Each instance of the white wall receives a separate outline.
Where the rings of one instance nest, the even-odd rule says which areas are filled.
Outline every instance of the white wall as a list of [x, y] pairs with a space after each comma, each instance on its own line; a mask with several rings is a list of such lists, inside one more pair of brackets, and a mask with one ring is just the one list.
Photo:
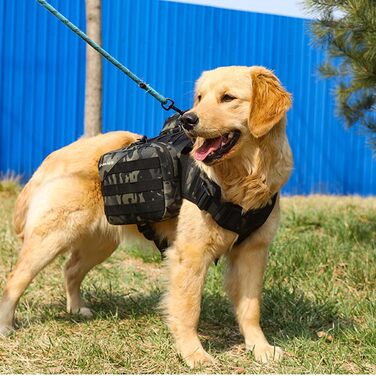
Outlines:
[[248, 11], [260, 13], [273, 14], [293, 17], [302, 18], [312, 18], [304, 9], [302, 4], [304, 0], [166, 0], [169, 1], [187, 3], [210, 6], [230, 9]]

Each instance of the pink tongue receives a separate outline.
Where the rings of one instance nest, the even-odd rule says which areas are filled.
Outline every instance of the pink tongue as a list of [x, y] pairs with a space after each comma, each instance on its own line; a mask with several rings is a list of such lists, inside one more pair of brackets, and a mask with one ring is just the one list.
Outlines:
[[201, 146], [195, 151], [194, 155], [195, 159], [199, 161], [203, 161], [210, 153], [217, 150], [221, 145], [222, 138], [220, 135], [219, 137], [212, 139], [205, 140], [205, 141], [202, 146]]

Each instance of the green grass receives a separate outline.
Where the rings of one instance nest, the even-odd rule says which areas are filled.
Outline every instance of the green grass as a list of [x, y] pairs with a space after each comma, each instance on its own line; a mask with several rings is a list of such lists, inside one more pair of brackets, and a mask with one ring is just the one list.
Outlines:
[[[266, 366], [256, 363], [251, 354], [244, 352], [244, 346], [230, 306], [222, 287], [223, 262], [211, 267], [206, 285], [200, 324], [200, 335], [205, 347], [217, 360], [217, 365], [198, 371], [208, 373], [376, 373], [376, 285], [376, 199], [363, 199], [356, 197], [341, 197], [314, 196], [282, 199], [283, 218], [280, 230], [272, 246], [265, 281], [262, 324], [270, 341], [284, 348], [286, 356], [281, 363]], [[88, 321], [65, 313], [65, 298], [62, 283], [64, 256], [39, 275], [21, 299], [16, 316], [17, 331], [9, 338], [0, 339], [0, 373], [197, 373], [188, 369], [174, 351], [172, 339], [161, 318], [157, 306], [162, 290], [162, 264], [157, 253], [135, 249], [130, 252], [121, 247], [113, 256], [90, 273], [83, 286], [84, 296], [95, 313], [94, 319]], [[4, 286], [5, 277], [16, 261], [19, 245], [12, 232], [11, 214], [15, 198], [13, 190], [0, 191], [0, 261], [1, 287]]]

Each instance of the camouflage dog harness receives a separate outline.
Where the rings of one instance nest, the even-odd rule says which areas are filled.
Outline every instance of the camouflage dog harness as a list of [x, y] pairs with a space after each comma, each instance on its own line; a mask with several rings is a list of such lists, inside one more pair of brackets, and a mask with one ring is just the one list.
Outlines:
[[99, 161], [99, 169], [105, 214], [108, 222], [115, 225], [136, 224], [147, 239], [153, 240], [162, 253], [169, 245], [166, 240], [158, 238], [152, 229], [152, 223], [169, 219], [178, 216], [183, 198], [195, 203], [200, 209], [209, 213], [219, 226], [238, 234], [238, 238], [235, 244], [239, 244], [266, 221], [275, 205], [277, 194], [273, 196], [271, 203], [261, 209], [252, 209], [244, 213], [241, 206], [221, 200], [221, 188], [205, 174], [189, 155], [194, 143], [185, 133], [179, 121], [180, 114], [167, 119], [159, 136], [151, 139], [143, 138], [127, 147], [104, 154]]

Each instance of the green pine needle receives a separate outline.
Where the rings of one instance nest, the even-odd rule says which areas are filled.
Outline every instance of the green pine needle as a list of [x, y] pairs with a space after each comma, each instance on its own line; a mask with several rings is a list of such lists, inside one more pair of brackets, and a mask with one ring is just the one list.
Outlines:
[[370, 145], [375, 148], [376, 111], [376, 0], [305, 0], [307, 10], [318, 17], [311, 25], [311, 30], [314, 44], [325, 49], [327, 53], [327, 59], [319, 68], [320, 76], [337, 80], [335, 93], [337, 106], [336, 112], [345, 122], [348, 127], [359, 124], [367, 130], [370, 137]]

